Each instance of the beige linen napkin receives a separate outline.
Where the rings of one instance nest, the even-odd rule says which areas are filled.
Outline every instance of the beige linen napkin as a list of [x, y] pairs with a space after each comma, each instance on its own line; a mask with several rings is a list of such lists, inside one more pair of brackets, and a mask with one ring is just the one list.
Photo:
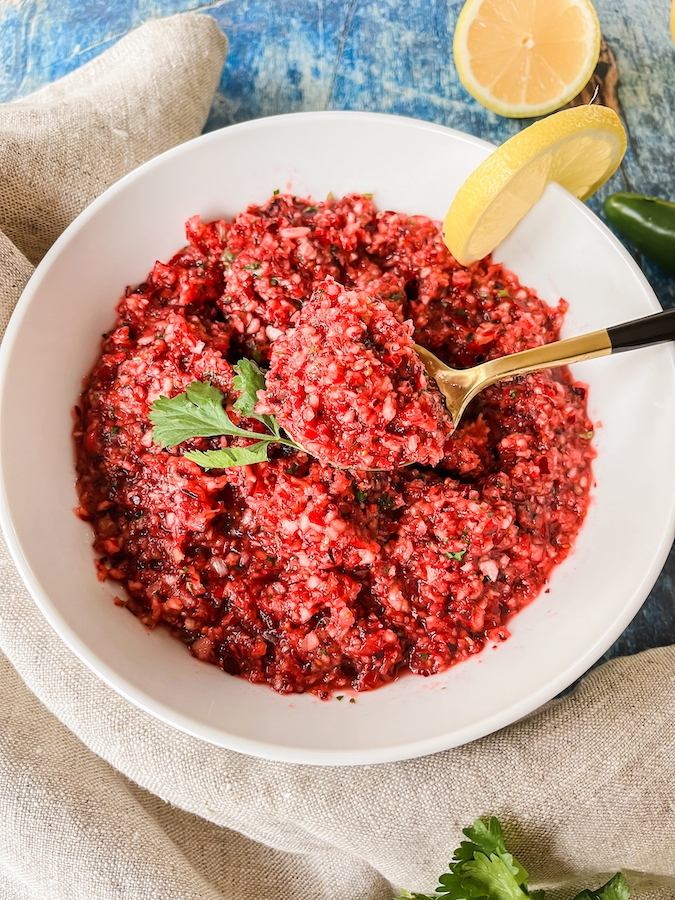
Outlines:
[[[0, 688], [0, 900], [152, 900], [273, 900], [384, 900], [393, 896], [392, 884], [430, 892], [457, 842], [461, 828], [479, 815], [497, 814], [505, 825], [510, 845], [540, 886], [554, 888], [553, 898], [568, 898], [582, 886], [597, 886], [618, 869], [625, 870], [637, 900], [675, 899], [675, 648], [667, 648], [612, 662], [588, 676], [573, 696], [554, 702], [509, 729], [462, 748], [409, 762], [347, 769], [291, 766], [252, 759], [208, 745], [174, 730], [133, 707], [90, 673], [52, 632], [24, 588], [1, 541], [0, 550]], [[82, 207], [126, 171], [169, 146], [200, 133], [223, 63], [227, 43], [211, 18], [190, 14], [144, 25], [93, 62], [32, 96], [0, 108], [0, 322], [2, 329], [35, 262]]]

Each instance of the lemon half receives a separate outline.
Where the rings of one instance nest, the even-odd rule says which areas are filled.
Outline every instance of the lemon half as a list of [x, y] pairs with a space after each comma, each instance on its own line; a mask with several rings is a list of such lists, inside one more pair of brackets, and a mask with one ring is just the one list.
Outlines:
[[562, 107], [583, 89], [593, 74], [599, 57], [601, 32], [597, 16], [590, 0], [467, 0], [458, 18], [454, 38], [453, 51], [460, 80], [469, 93], [482, 104], [498, 114], [509, 117], [530, 117], [542, 115]]
[[474, 170], [457, 192], [443, 224], [443, 238], [449, 250], [461, 265], [468, 265], [488, 255], [510, 232], [542, 195], [548, 182], [557, 182], [581, 200], [587, 199], [616, 171], [626, 150], [626, 134], [619, 118], [613, 110], [599, 106], [583, 106], [561, 111], [526, 128], [499, 147]]

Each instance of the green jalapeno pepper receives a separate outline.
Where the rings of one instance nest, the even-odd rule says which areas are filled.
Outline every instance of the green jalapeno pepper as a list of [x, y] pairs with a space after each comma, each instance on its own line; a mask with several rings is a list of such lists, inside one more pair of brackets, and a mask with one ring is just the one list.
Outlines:
[[669, 273], [675, 275], [675, 204], [659, 199], [626, 192], [618, 192], [607, 197], [603, 207], [606, 217], [619, 232], [624, 236], [642, 253]]

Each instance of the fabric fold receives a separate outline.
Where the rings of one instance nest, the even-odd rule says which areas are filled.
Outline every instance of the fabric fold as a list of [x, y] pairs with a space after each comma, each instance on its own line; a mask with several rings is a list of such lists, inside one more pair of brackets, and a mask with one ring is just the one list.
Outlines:
[[[511, 848], [529, 869], [532, 882], [552, 889], [551, 900], [565, 900], [583, 886], [597, 886], [619, 868], [628, 873], [635, 900], [661, 900], [675, 896], [675, 648], [663, 648], [606, 664], [586, 677], [576, 691], [494, 735], [445, 753], [395, 764], [349, 768], [295, 766], [254, 759], [212, 746], [175, 730], [136, 708], [95, 677], [55, 635], [28, 595], [0, 539], [0, 648], [7, 658], [0, 657], [0, 897], [7, 900], [107, 900], [111, 898], [182, 900], [266, 900], [287, 895], [299, 900], [388, 900], [395, 885], [432, 892], [465, 826], [479, 815], [499, 815]], [[188, 14], [144, 25], [89, 64], [31, 96], [0, 107], [0, 259], [0, 326], [2, 330], [35, 264], [76, 214], [110, 184], [141, 162], [202, 131], [228, 44], [210, 17]]]
[[0, 335], [4, 335], [8, 323], [17, 301], [35, 269], [12, 242], [0, 231]]
[[65, 227], [90, 201], [129, 171], [158, 154], [201, 133], [219, 80], [228, 42], [210, 17], [185, 15], [146, 22], [100, 56], [56, 82], [0, 108], [0, 229], [33, 264], [37, 263]]

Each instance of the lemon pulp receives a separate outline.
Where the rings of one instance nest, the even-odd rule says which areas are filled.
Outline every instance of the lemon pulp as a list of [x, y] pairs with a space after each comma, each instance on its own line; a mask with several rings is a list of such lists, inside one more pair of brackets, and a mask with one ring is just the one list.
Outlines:
[[592, 76], [599, 57], [601, 34], [597, 17], [590, 0], [467, 0], [460, 14], [455, 31], [453, 49], [459, 76], [465, 88], [482, 104], [501, 115], [513, 117], [537, 116], [560, 108], [580, 92]]

